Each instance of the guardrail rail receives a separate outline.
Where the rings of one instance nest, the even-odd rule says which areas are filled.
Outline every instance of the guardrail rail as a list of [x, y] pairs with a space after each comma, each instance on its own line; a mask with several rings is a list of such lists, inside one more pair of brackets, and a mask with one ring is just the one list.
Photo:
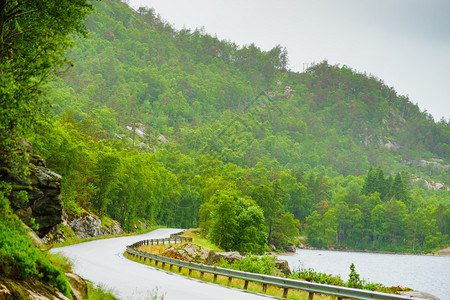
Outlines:
[[206, 273], [214, 274], [214, 281], [216, 281], [218, 275], [228, 277], [229, 284], [235, 278], [244, 280], [244, 289], [248, 289], [248, 282], [257, 282], [262, 284], [263, 288], [263, 292], [266, 292], [267, 286], [270, 285], [277, 286], [283, 289], [283, 297], [287, 299], [288, 289], [296, 289], [309, 292], [309, 299], [312, 300], [315, 293], [330, 295], [335, 296], [340, 300], [344, 298], [361, 299], [386, 300], [401, 299], [410, 299], [419, 300], [420, 298], [410, 296], [393, 294], [379, 292], [317, 283], [274, 276], [252, 273], [212, 266], [178, 260], [167, 257], [140, 251], [135, 248], [145, 245], [163, 245], [173, 243], [191, 242], [193, 238], [187, 237], [183, 237], [172, 234], [170, 238], [145, 240], [137, 242], [131, 245], [127, 246], [126, 251], [129, 255], [137, 256], [144, 260], [148, 259], [150, 262], [154, 259], [156, 267], [160, 261], [163, 269], [167, 263], [172, 271], [173, 266], [177, 266], [180, 273], [183, 268], [189, 269], [189, 276], [193, 270], [200, 271], [200, 278]]

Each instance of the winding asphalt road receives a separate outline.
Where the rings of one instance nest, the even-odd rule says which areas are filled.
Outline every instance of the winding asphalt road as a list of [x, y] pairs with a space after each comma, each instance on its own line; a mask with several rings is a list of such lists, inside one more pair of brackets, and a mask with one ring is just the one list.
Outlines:
[[171, 233], [178, 233], [181, 229], [160, 229], [141, 235], [98, 240], [54, 249], [50, 251], [62, 253], [74, 262], [74, 272], [95, 283], [112, 290], [120, 299], [150, 299], [156, 295], [160, 298], [167, 299], [203, 299], [207, 300], [216, 299], [268, 299], [268, 297], [196, 280], [131, 261], [123, 256], [126, 246], [138, 241], [148, 239], [169, 237]]

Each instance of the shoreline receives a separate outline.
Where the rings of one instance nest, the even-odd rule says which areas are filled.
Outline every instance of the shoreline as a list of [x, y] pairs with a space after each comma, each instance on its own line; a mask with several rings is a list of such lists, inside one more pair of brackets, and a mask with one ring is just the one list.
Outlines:
[[[372, 253], [379, 254], [389, 254], [410, 255], [431, 256], [446, 257], [450, 257], [450, 254], [427, 253], [421, 253], [401, 252], [397, 252], [377, 250], [357, 249], [343, 249], [327, 248], [323, 248], [307, 247], [301, 248], [297, 247], [297, 249], [306, 250], [316, 250], [329, 251], [350, 252]], [[277, 255], [287, 255], [294, 254], [296, 253], [288, 252], [281, 252], [279, 253], [274, 254]]]

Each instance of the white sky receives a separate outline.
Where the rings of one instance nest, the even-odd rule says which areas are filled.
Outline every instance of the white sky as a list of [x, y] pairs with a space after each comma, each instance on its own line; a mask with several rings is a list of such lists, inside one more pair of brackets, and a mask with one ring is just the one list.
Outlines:
[[206, 32], [219, 38], [231, 41], [241, 46], [252, 43], [264, 50], [269, 50], [278, 44], [287, 48], [289, 56], [289, 67], [294, 71], [303, 71], [303, 63], [319, 62], [325, 59], [331, 64], [346, 65], [358, 71], [375, 75], [402, 95], [408, 95], [411, 102], [417, 103], [422, 111], [427, 110], [438, 122], [441, 118], [450, 119], [450, 0], [271, 0], [123, 0], [136, 9], [141, 6], [152, 8], [177, 29], [186, 28], [192, 29], [204, 27]]

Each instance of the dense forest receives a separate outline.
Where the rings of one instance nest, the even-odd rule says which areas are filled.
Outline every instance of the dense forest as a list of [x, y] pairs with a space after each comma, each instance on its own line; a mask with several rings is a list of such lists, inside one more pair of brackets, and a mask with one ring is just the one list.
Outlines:
[[[299, 235], [306, 235], [308, 243], [317, 247], [325, 247], [416, 252], [431, 252], [450, 243], [450, 120], [434, 121], [430, 115], [375, 77], [359, 73], [347, 66], [331, 65], [325, 61], [315, 64], [303, 73], [290, 72], [287, 50], [278, 44], [269, 51], [263, 51], [253, 44], [243, 46], [211, 36], [202, 29], [175, 29], [151, 9], [141, 8], [135, 11], [119, 0], [105, 0], [94, 4], [95, 11], [86, 18], [87, 37], [74, 36], [75, 43], [66, 54], [70, 61], [58, 61], [59, 68], [47, 74], [51, 80], [42, 85], [42, 95], [33, 95], [34, 107], [52, 105], [11, 138], [24, 137], [33, 145], [33, 151], [45, 159], [49, 168], [62, 175], [62, 193], [67, 213], [77, 215], [83, 209], [118, 220], [127, 231], [137, 219], [174, 227], [201, 227], [205, 235], [224, 249], [261, 253], [269, 243], [281, 250]], [[2, 119], [1, 134], [8, 130]], [[13, 115], [10, 122], [23, 119]], [[2, 114], [8, 109], [2, 101]]]

